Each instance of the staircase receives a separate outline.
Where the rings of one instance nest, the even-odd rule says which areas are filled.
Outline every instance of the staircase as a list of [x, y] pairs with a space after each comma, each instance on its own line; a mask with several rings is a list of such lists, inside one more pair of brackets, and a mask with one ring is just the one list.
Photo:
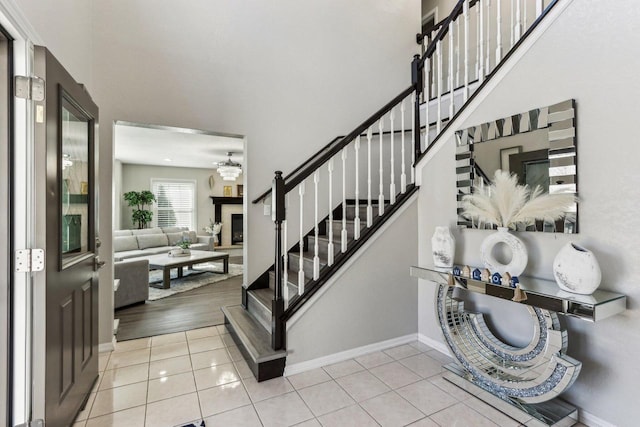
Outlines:
[[[306, 304], [310, 303], [316, 294], [377, 231], [418, 190], [415, 180], [414, 166], [456, 121], [460, 114], [510, 56], [559, 0], [551, 1], [545, 6], [543, 1], [512, 0], [512, 9], [501, 7], [501, 0], [482, 2], [475, 0], [459, 0], [450, 15], [426, 34], [418, 34], [417, 40], [423, 47], [423, 56], [416, 55], [411, 63], [412, 84], [346, 136], [336, 138], [288, 175], [276, 172], [271, 188], [252, 202], [270, 204], [275, 226], [274, 264], [249, 286], [243, 287], [242, 305], [223, 308], [226, 325], [258, 381], [282, 376], [286, 361], [286, 322]], [[475, 40], [471, 41], [471, 28], [475, 28]], [[505, 46], [510, 48], [505, 56], [501, 55]], [[510, 22], [503, 31], [502, 22]], [[498, 35], [491, 40], [492, 30]]]

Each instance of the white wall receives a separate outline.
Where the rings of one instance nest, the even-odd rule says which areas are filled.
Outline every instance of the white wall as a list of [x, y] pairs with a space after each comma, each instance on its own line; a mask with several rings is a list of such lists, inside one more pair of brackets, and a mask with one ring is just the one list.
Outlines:
[[[352, 129], [410, 84], [410, 59], [416, 51], [415, 36], [420, 23], [419, 0], [355, 1], [325, 0], [264, 2], [259, 0], [213, 2], [202, 0], [190, 2], [188, 7], [177, 7], [173, 1], [136, 0], [124, 2], [93, 2], [95, 95], [102, 117], [101, 139], [111, 140], [113, 120], [161, 124], [247, 135], [245, 168], [247, 172], [245, 192], [250, 200], [269, 187], [275, 170], [290, 171], [331, 139]], [[253, 280], [273, 262], [273, 227], [260, 204], [248, 206], [248, 229], [245, 234], [248, 251], [248, 281]]]
[[[640, 416], [636, 391], [640, 376], [636, 358], [640, 351], [640, 313], [636, 302], [640, 295], [637, 279], [640, 275], [640, 248], [637, 244], [640, 224], [636, 214], [640, 205], [637, 194], [640, 183], [640, 172], [636, 164], [639, 150], [633, 136], [637, 110], [634, 94], [640, 93], [640, 83], [636, 76], [640, 63], [640, 57], [628, 53], [640, 47], [635, 27], [640, 18], [640, 10], [632, 0], [617, 1], [615, 9], [605, 1], [573, 1], [480, 106], [459, 128], [463, 128], [572, 98], [577, 100], [577, 141], [580, 207], [580, 235], [518, 232], [529, 251], [529, 264], [524, 274], [552, 279], [552, 262], [559, 249], [569, 241], [579, 241], [595, 252], [602, 269], [602, 288], [628, 295], [628, 309], [624, 314], [593, 324], [570, 318], [561, 318], [569, 332], [569, 355], [583, 362], [583, 369], [575, 385], [566, 393], [565, 398], [597, 417], [619, 426], [634, 426]], [[431, 236], [436, 225], [455, 225], [455, 182], [454, 141], [448, 142], [423, 169], [419, 205], [419, 236]], [[479, 246], [490, 231], [464, 230], [457, 233], [456, 263], [480, 266]], [[435, 294], [432, 286], [425, 282], [420, 284], [420, 333], [434, 339], [442, 339], [433, 312]], [[519, 333], [513, 334], [504, 325], [514, 325], [518, 331], [526, 331], [528, 325], [523, 317], [505, 303], [490, 303], [491, 315], [500, 332], [517, 340]], [[421, 237], [419, 248], [420, 265], [432, 265], [430, 241]]]
[[417, 230], [417, 202], [407, 202], [404, 210], [388, 223], [388, 227], [374, 238], [369, 247], [361, 251], [353, 264], [343, 272], [336, 282], [327, 284], [325, 293], [308, 303], [308, 310], [293, 324], [287, 323], [287, 365], [297, 364], [351, 349], [415, 333], [418, 317], [416, 302], [417, 294], [417, 281], [409, 276], [409, 268], [417, 262], [418, 235]]
[[[121, 204], [121, 221], [119, 229], [135, 228], [132, 223], [131, 216], [131, 208], [122, 201], [124, 193], [131, 191], [151, 190], [151, 180], [155, 178], [196, 180], [196, 226], [194, 230], [200, 234], [205, 234], [204, 227], [208, 226], [210, 220], [214, 220], [214, 206], [210, 197], [213, 196], [222, 197], [224, 185], [232, 185], [232, 195], [236, 197], [236, 183], [244, 182], [242, 174], [235, 182], [223, 181], [215, 171], [211, 169], [155, 166], [132, 164], [122, 164], [122, 182], [120, 192], [117, 196]], [[222, 220], [223, 224], [222, 233], [222, 244], [228, 245], [231, 241], [231, 213], [242, 213], [242, 205], [234, 205], [232, 206], [224, 206], [222, 212]], [[215, 173], [214, 188], [209, 188], [209, 177]]]

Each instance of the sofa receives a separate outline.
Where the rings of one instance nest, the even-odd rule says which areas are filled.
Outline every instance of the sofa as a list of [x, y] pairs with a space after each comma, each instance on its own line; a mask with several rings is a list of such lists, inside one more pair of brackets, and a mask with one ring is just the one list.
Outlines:
[[184, 240], [189, 240], [191, 244], [190, 248], [196, 250], [214, 250], [214, 236], [198, 236], [195, 231], [191, 231], [184, 227], [164, 227], [157, 228], [126, 230], [117, 230], [113, 232], [114, 261], [119, 261], [131, 258], [170, 252], [168, 251], [175, 247], [180, 242]]
[[145, 259], [141, 260], [127, 260], [114, 263], [114, 278], [121, 280], [118, 288], [114, 295], [114, 307], [115, 309], [137, 303], [144, 302], [149, 298], [149, 261]]

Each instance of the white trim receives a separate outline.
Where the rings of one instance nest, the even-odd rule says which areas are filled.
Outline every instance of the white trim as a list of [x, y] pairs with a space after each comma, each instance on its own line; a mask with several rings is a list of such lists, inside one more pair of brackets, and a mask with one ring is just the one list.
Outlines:
[[291, 318], [287, 320], [286, 328], [288, 330], [314, 305], [315, 301], [322, 297], [340, 278], [356, 261], [358, 261], [386, 230], [394, 224], [398, 217], [403, 213], [417, 201], [418, 192], [415, 192], [408, 201], [403, 204], [394, 215], [397, 218], [386, 221], [378, 231], [338, 270], [334, 276], [329, 279], [311, 299], [304, 304], [302, 308], [295, 313]]
[[37, 45], [44, 45], [43, 39], [40, 36], [35, 29], [27, 19], [15, 0], [2, 0], [0, 3], [0, 24], [16, 38], [28, 40]]
[[591, 427], [616, 427], [616, 425], [601, 419], [598, 417], [578, 407], [579, 421], [584, 424]]
[[531, 35], [524, 39], [522, 44], [516, 50], [504, 63], [492, 78], [488, 81], [486, 85], [477, 96], [472, 99], [469, 104], [460, 114], [441, 136], [436, 146], [431, 149], [415, 166], [416, 174], [416, 185], [421, 186], [422, 170], [424, 167], [440, 150], [447, 143], [453, 138], [458, 126], [468, 119], [484, 101], [519, 62], [522, 58], [572, 2], [571, 0], [556, 3], [549, 13], [539, 24]]
[[423, 26], [425, 22], [426, 21], [432, 17], [433, 17], [434, 23], [435, 24], [439, 23], [438, 18], [438, 7], [436, 6], [428, 12], [423, 14], [422, 17], [421, 22], [421, 26]]
[[448, 349], [446, 345], [440, 341], [434, 339], [422, 334], [418, 333], [418, 341], [432, 348], [449, 357], [453, 357], [452, 356]]
[[113, 336], [112, 341], [107, 343], [103, 343], [99, 344], [99, 353], [110, 352], [115, 350], [117, 341], [116, 336]]
[[289, 376], [347, 360], [377, 351], [379, 351], [401, 345], [416, 341], [417, 333], [407, 335], [367, 345], [340, 352], [298, 363], [285, 366], [284, 376]]

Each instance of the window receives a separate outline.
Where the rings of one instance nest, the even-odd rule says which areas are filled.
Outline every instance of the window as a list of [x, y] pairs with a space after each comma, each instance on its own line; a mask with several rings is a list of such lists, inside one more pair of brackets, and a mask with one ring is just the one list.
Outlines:
[[195, 230], [196, 226], [195, 210], [196, 204], [196, 182], [189, 180], [175, 180], [153, 179], [151, 181], [152, 191], [156, 198], [154, 217], [154, 223], [159, 227], [167, 227], [174, 226], [187, 227], [191, 230]]

